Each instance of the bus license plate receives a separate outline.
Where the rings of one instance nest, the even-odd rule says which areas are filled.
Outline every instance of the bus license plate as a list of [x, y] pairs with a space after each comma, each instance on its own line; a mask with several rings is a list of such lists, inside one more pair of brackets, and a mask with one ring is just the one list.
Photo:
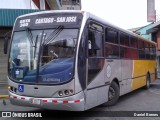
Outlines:
[[41, 104], [41, 100], [39, 99], [37, 99], [33, 98], [32, 101], [33, 104], [39, 104], [37, 105]]

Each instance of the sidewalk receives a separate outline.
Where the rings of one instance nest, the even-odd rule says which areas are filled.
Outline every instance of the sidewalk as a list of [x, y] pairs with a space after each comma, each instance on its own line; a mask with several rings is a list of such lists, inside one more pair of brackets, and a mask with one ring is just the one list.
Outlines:
[[8, 99], [8, 87], [6, 86], [0, 86], [0, 99]]
[[160, 79], [159, 78], [155, 80], [152, 84], [160, 84]]

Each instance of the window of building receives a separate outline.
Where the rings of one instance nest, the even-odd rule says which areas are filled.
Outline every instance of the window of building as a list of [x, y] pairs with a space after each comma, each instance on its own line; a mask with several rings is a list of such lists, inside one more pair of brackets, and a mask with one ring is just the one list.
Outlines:
[[72, 1], [70, 0], [61, 0], [61, 4], [64, 5], [72, 5]]

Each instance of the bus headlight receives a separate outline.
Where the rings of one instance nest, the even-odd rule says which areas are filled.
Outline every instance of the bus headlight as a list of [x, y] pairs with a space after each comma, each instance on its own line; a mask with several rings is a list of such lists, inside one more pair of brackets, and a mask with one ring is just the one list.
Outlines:
[[69, 90], [64, 90], [58, 91], [58, 96], [62, 97], [66, 96], [73, 95], [74, 91], [71, 89], [67, 89]]
[[13, 87], [14, 86], [10, 86], [9, 85], [8, 90], [15, 93], [17, 92], [17, 88]]
[[63, 96], [63, 92], [61, 91], [59, 91], [59, 96]]
[[69, 91], [67, 90], [65, 90], [64, 93], [65, 95], [69, 95]]
[[8, 86], [8, 90], [11, 90], [11, 86]]

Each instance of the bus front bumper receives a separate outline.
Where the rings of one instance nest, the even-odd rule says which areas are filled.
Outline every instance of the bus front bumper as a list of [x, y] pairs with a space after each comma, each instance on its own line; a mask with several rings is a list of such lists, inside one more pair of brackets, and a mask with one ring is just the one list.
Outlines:
[[13, 93], [9, 91], [9, 97], [12, 104], [15, 105], [31, 107], [36, 107], [48, 109], [57, 110], [75, 111], [84, 111], [84, 105], [85, 101], [84, 99], [84, 95], [83, 91], [72, 96], [61, 98], [39, 98], [35, 97], [21, 96]]

